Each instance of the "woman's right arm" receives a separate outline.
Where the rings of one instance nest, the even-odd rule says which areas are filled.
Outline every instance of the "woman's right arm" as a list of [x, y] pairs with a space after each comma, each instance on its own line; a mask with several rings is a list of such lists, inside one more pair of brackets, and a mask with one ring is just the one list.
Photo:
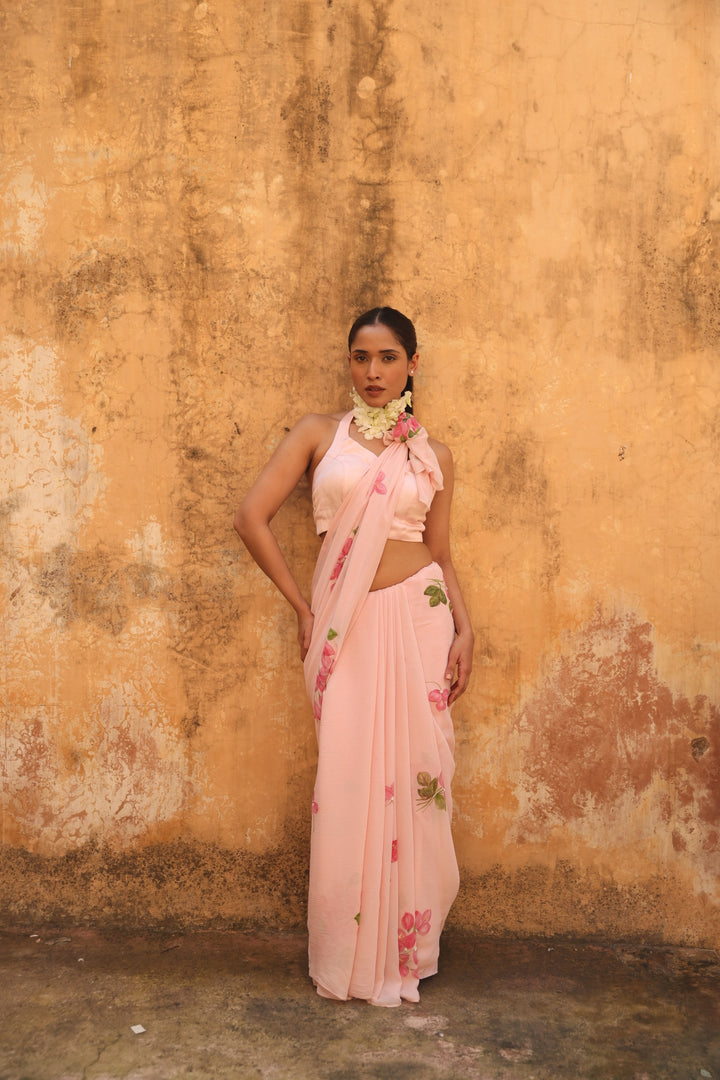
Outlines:
[[298, 620], [298, 639], [303, 660], [309, 646], [313, 619], [309, 604], [303, 595], [288, 566], [269, 524], [284, 501], [291, 493], [316, 456], [333, 439], [334, 425], [331, 417], [312, 414], [305, 417], [295, 426], [278, 447], [243, 500], [234, 517], [234, 526], [255, 562], [273, 582], [295, 610]]

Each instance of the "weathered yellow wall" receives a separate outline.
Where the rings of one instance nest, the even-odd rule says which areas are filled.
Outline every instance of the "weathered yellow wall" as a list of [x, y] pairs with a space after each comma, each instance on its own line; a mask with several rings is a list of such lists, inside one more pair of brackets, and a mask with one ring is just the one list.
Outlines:
[[[477, 666], [471, 691], [458, 703], [457, 844], [465, 883], [452, 919], [483, 932], [634, 936], [699, 944], [720, 944], [720, 745], [718, 504], [720, 283], [720, 9], [701, 0], [466, 0], [441, 6], [428, 0], [217, 0], [212, 2], [21, 0], [3, 12], [2, 365], [3, 680], [1, 909], [6, 919], [301, 924], [315, 743], [297, 657], [292, 614], [246, 557], [231, 530], [232, 510], [261, 463], [300, 414], [347, 404], [342, 339], [355, 313], [377, 302], [391, 302], [415, 316], [423, 348], [417, 413], [454, 448], [458, 469], [455, 554], [478, 632]], [[305, 584], [316, 550], [304, 489], [277, 516], [278, 536]]]

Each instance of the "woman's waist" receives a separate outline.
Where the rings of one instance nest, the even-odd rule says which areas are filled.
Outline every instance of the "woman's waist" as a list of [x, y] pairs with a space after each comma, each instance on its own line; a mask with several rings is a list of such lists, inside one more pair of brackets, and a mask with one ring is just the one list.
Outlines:
[[369, 591], [386, 588], [399, 583], [433, 563], [433, 557], [427, 545], [423, 542], [388, 539], [386, 543]]

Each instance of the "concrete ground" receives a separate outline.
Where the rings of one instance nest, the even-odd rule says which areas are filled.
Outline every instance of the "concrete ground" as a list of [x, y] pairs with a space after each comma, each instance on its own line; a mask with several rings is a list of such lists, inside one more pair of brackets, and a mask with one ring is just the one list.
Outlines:
[[439, 975], [421, 984], [421, 1004], [383, 1010], [358, 1002], [336, 1004], [317, 998], [306, 975], [304, 936], [289, 934], [200, 933], [186, 934], [114, 933], [75, 929], [0, 934], [0, 1079], [8, 1080], [165, 1080], [169, 1078], [287, 1078], [291, 1080], [426, 1080], [466, 1078], [481, 1080], [656, 1080], [720, 1080], [720, 960], [716, 954], [697, 950], [530, 941], [482, 941], [445, 936]]

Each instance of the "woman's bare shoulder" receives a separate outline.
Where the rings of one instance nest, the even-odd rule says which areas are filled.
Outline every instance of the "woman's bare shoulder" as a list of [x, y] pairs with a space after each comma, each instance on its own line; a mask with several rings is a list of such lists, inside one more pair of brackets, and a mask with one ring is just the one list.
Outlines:
[[428, 442], [435, 454], [442, 469], [451, 468], [453, 461], [452, 454], [448, 446], [436, 439], [429, 437]]
[[341, 413], [333, 414], [309, 413], [304, 416], [295, 424], [287, 438], [294, 446], [301, 447], [306, 454], [311, 473], [319, 461], [324, 455], [332, 443], [337, 433], [339, 422], [345, 414]]
[[337, 428], [338, 423], [344, 414], [340, 413], [336, 414], [309, 413], [300, 418], [291, 430], [305, 437], [316, 435], [321, 440], [330, 432], [334, 433]]
[[327, 425], [331, 422], [335, 425], [347, 414], [343, 411], [331, 413], [318, 413], [314, 412], [305, 414], [298, 423], [311, 422]]

